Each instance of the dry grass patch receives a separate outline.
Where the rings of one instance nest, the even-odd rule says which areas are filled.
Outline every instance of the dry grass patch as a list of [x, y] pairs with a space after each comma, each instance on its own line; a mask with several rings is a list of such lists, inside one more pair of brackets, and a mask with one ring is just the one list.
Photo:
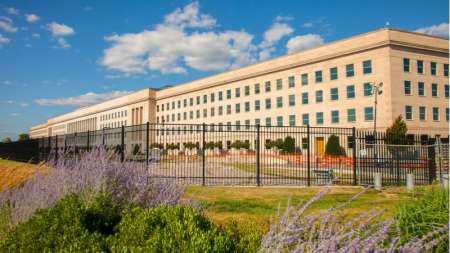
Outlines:
[[28, 163], [18, 162], [7, 160], [0, 159], [0, 192], [8, 188], [14, 187], [24, 182], [29, 179], [37, 172], [43, 172], [47, 171], [47, 167], [43, 165], [37, 165]]

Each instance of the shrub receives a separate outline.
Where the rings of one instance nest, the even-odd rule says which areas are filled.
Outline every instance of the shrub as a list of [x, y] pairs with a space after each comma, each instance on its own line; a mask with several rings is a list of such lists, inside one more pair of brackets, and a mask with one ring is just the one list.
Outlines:
[[134, 145], [133, 146], [132, 154], [134, 155], [137, 155], [141, 153], [140, 150], [140, 145], [136, 144]]
[[137, 208], [132, 212], [124, 216], [117, 228], [117, 234], [110, 240], [111, 252], [234, 252], [234, 246], [233, 242], [226, 233], [221, 232], [218, 228], [193, 208], [188, 206], [178, 206], [174, 207], [161, 206], [151, 209], [145, 209]]
[[205, 147], [207, 149], [214, 149], [216, 144], [214, 144], [216, 143], [212, 141], [207, 143], [206, 142]]
[[406, 123], [403, 119], [401, 115], [396, 118], [396, 119], [392, 125], [387, 129], [386, 130], [386, 138], [385, 142], [388, 144], [398, 145], [399, 144], [406, 144], [405, 142], [407, 138], [406, 139], [406, 135], [408, 130]]
[[179, 149], [179, 144], [172, 143], [168, 143], [167, 145], [166, 143], [166, 148], [169, 150], [174, 150]]
[[224, 224], [223, 229], [231, 238], [235, 245], [235, 252], [257, 252], [260, 246], [262, 237], [267, 231], [269, 224], [265, 223], [257, 222], [240, 222], [232, 221]]
[[328, 155], [336, 155], [340, 156], [341, 155], [345, 155], [345, 150], [341, 145], [340, 147], [339, 137], [335, 135], [331, 135], [328, 139], [325, 149], [325, 153]]
[[191, 150], [195, 148], [199, 149], [198, 148], [197, 144], [190, 142], [188, 142], [184, 144], [184, 147], [187, 149]]
[[237, 140], [231, 144], [231, 147], [237, 149], [248, 149], [250, 148], [250, 144], [248, 142], [244, 142], [239, 140]]
[[[0, 243], [0, 252], [56, 252], [69, 250], [73, 252], [101, 252], [106, 250], [106, 235], [102, 233], [103, 228], [95, 227], [105, 221], [110, 221], [112, 217], [107, 213], [96, 213], [100, 209], [95, 208], [91, 210], [84, 207], [78, 195], [70, 194], [57, 203], [53, 208], [39, 210], [26, 222], [18, 225], [12, 229]], [[94, 217], [99, 220], [93, 222], [92, 218]]]
[[[401, 238], [402, 242], [407, 241], [414, 237], [420, 237], [424, 236], [428, 233], [449, 223], [449, 194], [448, 189], [436, 185], [429, 188], [428, 187], [421, 191], [416, 192], [414, 200], [403, 203], [399, 205], [394, 216], [401, 232]], [[439, 251], [448, 252], [448, 236], [446, 240], [439, 245]]]
[[286, 136], [288, 137], [285, 137], [283, 145], [282, 150], [287, 153], [294, 153], [295, 151], [295, 139], [290, 136]]
[[214, 146], [219, 149], [223, 149], [223, 143], [221, 141], [217, 141], [219, 142], [216, 142]]
[[152, 143], [150, 146], [150, 148], [155, 149], [155, 148], [158, 149], [164, 149], [164, 145], [161, 143]]

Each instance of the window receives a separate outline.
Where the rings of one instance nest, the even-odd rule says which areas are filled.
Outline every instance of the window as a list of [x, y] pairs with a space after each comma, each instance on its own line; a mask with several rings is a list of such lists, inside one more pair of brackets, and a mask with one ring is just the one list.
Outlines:
[[265, 101], [265, 109], [271, 109], [271, 99], [270, 98], [266, 98]]
[[282, 79], [277, 79], [276, 82], [276, 88], [277, 90], [281, 90], [282, 88]]
[[305, 113], [307, 114], [302, 114], [302, 125], [309, 125], [309, 114]]
[[236, 130], [240, 130], [240, 121], [239, 120], [235, 122], [235, 126]]
[[235, 111], [236, 113], [240, 113], [240, 103], [237, 103], [235, 106]]
[[323, 112], [316, 112], [316, 124], [318, 125], [322, 125], [324, 123]]
[[335, 80], [338, 79], [338, 68], [336, 67], [332, 67], [334, 68], [330, 68], [330, 78], [331, 80]]
[[245, 120], [245, 127], [246, 129], [250, 129], [250, 120]]
[[283, 117], [281, 116], [277, 116], [277, 126], [283, 126]]
[[356, 109], [352, 108], [351, 109], [347, 109], [347, 121], [350, 122], [356, 122]]
[[367, 121], [373, 121], [374, 119], [374, 111], [373, 107], [365, 107], [364, 110], [364, 120]]
[[319, 83], [323, 81], [322, 72], [323, 71], [316, 71], [315, 74], [315, 79], [316, 83]]
[[250, 94], [250, 86], [245, 86], [244, 90], [245, 96], [249, 96]]
[[347, 94], [347, 98], [350, 99], [355, 98], [355, 87], [354, 85], [350, 85], [346, 87]]
[[301, 84], [304, 85], [308, 85], [308, 75], [309, 74], [305, 73], [301, 75]]
[[254, 105], [255, 111], [259, 111], [260, 109], [260, 100], [255, 100], [255, 107]]
[[424, 71], [423, 66], [423, 61], [421, 60], [417, 60], [417, 73], [422, 74], [423, 74], [423, 69]]
[[289, 78], [288, 76], [288, 87], [291, 88], [295, 87], [295, 78], [294, 76], [290, 76]]
[[260, 85], [261, 84], [257, 83], [254, 85], [255, 91], [254, 92], [255, 94], [259, 94], [260, 92]]
[[339, 111], [335, 110], [333, 111], [331, 111], [331, 123], [339, 123]]
[[203, 98], [203, 103], [206, 104], [207, 102], [207, 95], [204, 95]]
[[371, 96], [372, 94], [372, 87], [371, 83], [364, 83], [364, 96]]
[[436, 75], [436, 62], [431, 62], [430, 65], [431, 71], [431, 75]]
[[404, 81], [404, 94], [407, 95], [412, 95], [411, 85], [411, 81]]
[[450, 92], [450, 88], [449, 84], [445, 84], [444, 86], [444, 90], [445, 98], [449, 98]]
[[184, 99], [183, 102], [183, 107], [186, 108], [187, 106], [187, 99]]
[[353, 77], [355, 73], [354, 72], [354, 64], [347, 64], [346, 67], [346, 77]]
[[437, 97], [438, 95], [438, 85], [435, 83], [433, 83], [432, 86], [432, 95], [433, 97]]
[[223, 100], [223, 92], [221, 91], [219, 91], [218, 96], [218, 100], [221, 101]]
[[302, 104], [308, 104], [308, 94], [309, 93], [306, 92], [302, 93]]
[[289, 126], [294, 127], [292, 126], [296, 126], [296, 119], [295, 115], [289, 115]]
[[250, 102], [245, 102], [245, 112], [249, 112], [250, 110]]
[[404, 58], [403, 61], [403, 66], [404, 72], [410, 72], [410, 59], [406, 58]]
[[412, 106], [406, 105], [405, 108], [405, 119], [407, 120], [411, 120], [413, 119], [412, 110]]
[[227, 99], [231, 99], [231, 90], [230, 89], [226, 91], [226, 93]]
[[449, 64], [444, 64], [444, 76], [447, 76], [448, 78], [449, 74]]
[[215, 102], [215, 94], [213, 93], [210, 94], [210, 99], [211, 103]]
[[195, 100], [191, 97], [189, 100], [189, 105], [192, 106], [193, 106], [193, 101]]
[[446, 120], [448, 123], [450, 116], [450, 111], [448, 107], [446, 109]]
[[418, 95], [421, 96], [425, 96], [425, 87], [424, 82], [418, 82]]
[[432, 109], [433, 117], [433, 121], [439, 121], [439, 108], [437, 107], [433, 107]]
[[330, 91], [330, 97], [332, 101], [338, 100], [339, 97], [338, 92], [338, 88], [331, 88]]
[[200, 103], [200, 96], [197, 96], [196, 99], [196, 104], [199, 105]]
[[419, 118], [421, 121], [425, 121], [426, 119], [426, 107], [422, 106], [420, 106], [419, 109]]
[[232, 130], [231, 122], [227, 122], [226, 126], [227, 124], [227, 130], [230, 131]]
[[193, 114], [194, 116], [193, 111], [190, 111], [189, 114], [189, 118], [192, 119], [193, 119]]
[[270, 92], [271, 90], [271, 83], [272, 82], [268, 81], [266, 82], [265, 83], [265, 92]]
[[207, 116], [207, 109], [205, 109], [207, 108], [203, 109], [203, 117], [206, 118]]
[[271, 118], [270, 117], [266, 117], [265, 120], [265, 125], [269, 127], [271, 126]]
[[323, 91], [321, 90], [319, 90], [315, 92], [316, 103], [320, 103], [323, 102]]
[[235, 97], [238, 98], [240, 97], [240, 88], [236, 88], [235, 91]]
[[223, 115], [223, 106], [219, 106], [218, 111], [218, 115], [221, 116]]
[[289, 95], [288, 99], [289, 101], [289, 106], [295, 106], [295, 95]]
[[177, 108], [181, 108], [181, 100], [178, 100], [177, 104]]
[[210, 110], [210, 116], [213, 117], [215, 116], [215, 109], [213, 106]]
[[196, 117], [197, 119], [200, 118], [200, 110], [196, 110]]
[[255, 125], [260, 125], [260, 120], [261, 119], [257, 118], [255, 120]]
[[364, 74], [368, 74], [372, 73], [372, 67], [371, 60], [365, 60], [367, 61], [363, 61], [363, 72]]
[[283, 106], [283, 104], [282, 97], [277, 97], [276, 100], [277, 104], [277, 108], [282, 108]]
[[226, 108], [227, 112], [227, 115], [230, 115], [231, 113], [231, 105], [227, 105], [227, 110]]

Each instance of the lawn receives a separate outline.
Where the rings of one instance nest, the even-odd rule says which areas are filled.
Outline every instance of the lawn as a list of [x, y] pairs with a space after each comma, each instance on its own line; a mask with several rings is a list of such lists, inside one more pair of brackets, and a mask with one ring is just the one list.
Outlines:
[[[292, 205], [297, 205], [308, 200], [324, 188], [322, 187], [225, 187], [212, 187], [188, 186], [185, 197], [200, 201], [205, 207], [205, 214], [217, 223], [225, 223], [234, 220], [240, 222], [247, 222], [268, 223], [271, 217], [275, 216], [280, 205], [283, 210], [290, 198]], [[375, 208], [385, 209], [384, 217], [392, 217], [398, 203], [410, 199], [411, 195], [403, 188], [389, 188], [383, 191], [369, 190], [363, 195], [348, 205], [343, 211], [350, 216]], [[311, 206], [307, 212], [319, 212], [346, 202], [350, 198], [363, 189], [359, 187], [333, 186], [329, 194]]]

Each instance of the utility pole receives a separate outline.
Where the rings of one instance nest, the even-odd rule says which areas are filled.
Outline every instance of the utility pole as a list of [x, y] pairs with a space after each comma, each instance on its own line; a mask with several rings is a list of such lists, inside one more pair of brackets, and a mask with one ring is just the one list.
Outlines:
[[383, 82], [381, 82], [377, 84], [374, 81], [372, 88], [374, 96], [374, 126], [373, 130], [374, 140], [376, 137], [377, 117], [377, 113], [378, 95], [382, 95], [382, 91], [381, 89], [383, 85]]

